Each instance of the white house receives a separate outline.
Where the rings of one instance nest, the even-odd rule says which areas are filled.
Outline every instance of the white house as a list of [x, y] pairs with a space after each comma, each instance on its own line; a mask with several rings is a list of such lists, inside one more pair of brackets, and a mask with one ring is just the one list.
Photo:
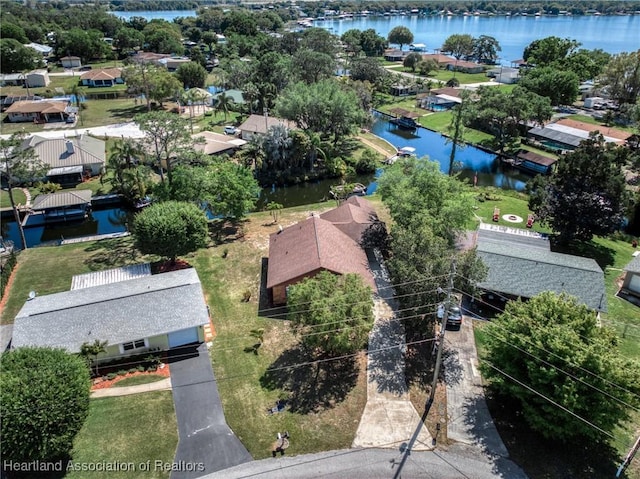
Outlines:
[[50, 83], [50, 79], [47, 70], [36, 70], [29, 72], [26, 76], [26, 82], [28, 86], [33, 88], [42, 87], [47, 87]]

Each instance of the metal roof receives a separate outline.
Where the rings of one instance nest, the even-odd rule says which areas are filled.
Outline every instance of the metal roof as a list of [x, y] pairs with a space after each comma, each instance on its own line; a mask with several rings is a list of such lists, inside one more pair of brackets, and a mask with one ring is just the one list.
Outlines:
[[32, 147], [34, 151], [42, 162], [52, 168], [75, 166], [82, 166], [97, 165], [101, 166], [105, 163], [106, 153], [105, 147], [106, 143], [102, 140], [84, 134], [78, 137], [64, 138], [45, 138], [41, 136], [34, 135], [23, 142], [23, 148]]
[[48, 170], [46, 175], [49, 177], [54, 176], [70, 174], [79, 173], [83, 172], [83, 165], [76, 165], [78, 166], [61, 167]]
[[640, 273], [640, 255], [636, 255], [624, 268], [624, 271], [634, 273]]
[[31, 208], [36, 211], [68, 206], [83, 205], [91, 202], [92, 192], [89, 190], [73, 190], [75, 191], [53, 193], [40, 195], [36, 197]]
[[528, 298], [545, 291], [568, 294], [575, 297], [582, 303], [594, 310], [606, 312], [607, 309], [604, 274], [594, 259], [557, 253], [538, 248], [489, 241], [485, 242], [480, 241], [477, 247], [478, 255], [488, 267], [487, 279], [477, 285], [482, 288], [504, 294]]
[[536, 127], [529, 130], [528, 134], [535, 136], [547, 139], [555, 142], [574, 147], [578, 147], [580, 143], [584, 138], [576, 135], [556, 130], [546, 127], [542, 128]]
[[79, 352], [82, 343], [98, 340], [106, 340], [113, 345], [161, 335], [206, 324], [209, 320], [207, 308], [197, 273], [193, 268], [149, 276], [39, 297], [27, 301], [17, 316], [14, 325], [12, 347], [36, 346], [64, 348], [71, 352]]
[[130, 265], [122, 267], [72, 276], [71, 290], [81, 289], [119, 282], [151, 275], [151, 270], [149, 263]]

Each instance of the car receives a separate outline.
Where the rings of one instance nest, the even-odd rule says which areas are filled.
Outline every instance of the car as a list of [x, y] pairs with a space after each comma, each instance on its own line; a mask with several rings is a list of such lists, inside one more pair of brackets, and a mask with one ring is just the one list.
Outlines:
[[224, 129], [224, 134], [231, 135], [235, 135], [238, 133], [238, 129], [234, 126], [225, 126]]
[[446, 327], [452, 329], [460, 329], [462, 322], [462, 314], [461, 309], [458, 305], [453, 305], [448, 308], [447, 320]]

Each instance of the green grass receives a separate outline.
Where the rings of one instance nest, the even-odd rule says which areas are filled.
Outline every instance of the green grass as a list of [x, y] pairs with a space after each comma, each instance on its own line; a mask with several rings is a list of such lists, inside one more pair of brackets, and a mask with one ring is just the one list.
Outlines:
[[142, 375], [138, 375], [130, 377], [127, 377], [118, 381], [113, 384], [113, 387], [121, 387], [134, 386], [152, 383], [165, 379], [165, 377], [160, 375], [154, 374], [146, 374]]
[[[132, 463], [133, 467], [125, 471], [111, 472], [75, 471], [69, 472], [64, 476], [69, 479], [84, 478], [96, 479], [141, 478], [168, 478], [171, 472], [154, 468], [154, 462], [172, 463], [178, 441], [177, 425], [171, 392], [150, 392], [141, 394], [91, 400], [89, 415], [83, 427], [75, 439], [72, 455], [72, 462], [77, 466], [105, 463]], [[142, 471], [139, 465], [151, 461], [150, 471]]]
[[133, 240], [129, 238], [112, 240], [104, 240], [96, 242], [81, 243], [62, 246], [31, 248], [20, 253], [14, 283], [8, 294], [8, 300], [2, 312], [2, 324], [11, 323], [26, 300], [30, 291], [34, 291], [39, 295], [45, 295], [69, 290], [73, 275], [138, 263], [156, 260], [156, 257], [140, 255], [133, 246]]
[[454, 72], [447, 70], [438, 70], [428, 77], [427, 79], [437, 80], [445, 83], [449, 80], [455, 77], [461, 85], [463, 84], [478, 83], [490, 81], [490, 80], [485, 73], [481, 73], [473, 74], [458, 72]]
[[[423, 126], [427, 128], [441, 133], [447, 135], [450, 133], [448, 128], [451, 123], [452, 113], [450, 110], [445, 112], [431, 113], [418, 119], [418, 122]], [[463, 137], [464, 141], [473, 144], [483, 144], [490, 141], [493, 137], [493, 136], [478, 130], [470, 128], [465, 128]]]
[[595, 125], [604, 127], [605, 128], [611, 128], [632, 133], [635, 133], [635, 128], [632, 126], [628, 126], [616, 125], [610, 126], [600, 120], [596, 119], [589, 115], [576, 114], [570, 115], [566, 118], [573, 120]]
[[[16, 204], [26, 204], [26, 197], [22, 189], [18, 188], [13, 188], [13, 194], [14, 200]], [[10, 208], [11, 206], [9, 195], [8, 191], [4, 190], [0, 190], [0, 208]]]

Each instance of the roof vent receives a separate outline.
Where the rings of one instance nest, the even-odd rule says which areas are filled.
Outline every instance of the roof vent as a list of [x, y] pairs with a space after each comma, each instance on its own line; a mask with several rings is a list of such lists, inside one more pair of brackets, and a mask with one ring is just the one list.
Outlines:
[[74, 144], [72, 141], [68, 140], [66, 142], [66, 150], [69, 155], [73, 154], [75, 153]]

